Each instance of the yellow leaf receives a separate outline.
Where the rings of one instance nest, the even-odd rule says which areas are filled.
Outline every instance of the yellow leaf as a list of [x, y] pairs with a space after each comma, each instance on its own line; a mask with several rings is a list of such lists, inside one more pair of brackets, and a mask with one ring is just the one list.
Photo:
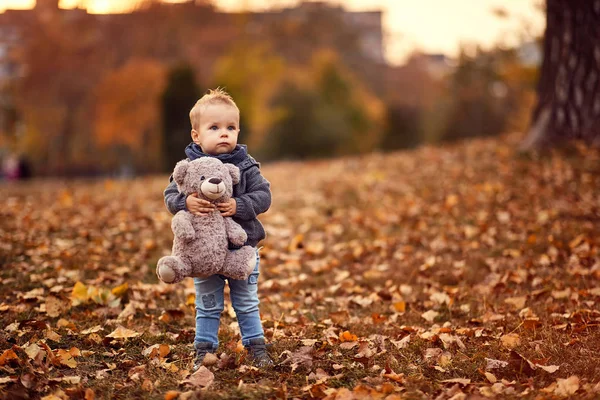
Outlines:
[[81, 304], [85, 302], [89, 299], [88, 292], [88, 288], [81, 282], [77, 282], [74, 286], [71, 294], [72, 304], [74, 306]]
[[68, 351], [61, 349], [59, 349], [56, 356], [61, 365], [65, 365], [71, 368], [75, 368], [77, 367], [77, 363], [75, 359], [73, 357]]
[[112, 289], [112, 294], [116, 296], [120, 296], [124, 294], [128, 289], [128, 284], [126, 281], [125, 283]]
[[193, 306], [195, 305], [195, 294], [193, 293], [191, 293], [187, 295], [186, 300], [186, 305]]

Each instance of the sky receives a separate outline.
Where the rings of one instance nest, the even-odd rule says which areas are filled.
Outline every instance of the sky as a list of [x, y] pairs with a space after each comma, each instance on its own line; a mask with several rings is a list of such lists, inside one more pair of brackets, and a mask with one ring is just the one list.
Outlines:
[[[394, 64], [400, 64], [416, 49], [430, 53], [442, 53], [452, 56], [457, 56], [461, 45], [476, 43], [485, 48], [498, 44], [509, 46], [542, 34], [545, 26], [545, 18], [538, 6], [543, 0], [357, 0], [330, 0], [329, 2], [342, 6], [349, 10], [384, 10], [385, 50], [388, 61]], [[78, 5], [87, 7], [90, 13], [127, 12], [140, 0], [61, 0], [60, 7], [71, 8]], [[213, 0], [214, 4], [223, 11], [237, 11], [241, 9], [262, 10], [271, 7], [293, 6], [300, 0]], [[0, 13], [6, 9], [31, 8], [36, 0], [0, 0]], [[501, 19], [492, 11], [501, 8], [507, 12], [507, 17]]]

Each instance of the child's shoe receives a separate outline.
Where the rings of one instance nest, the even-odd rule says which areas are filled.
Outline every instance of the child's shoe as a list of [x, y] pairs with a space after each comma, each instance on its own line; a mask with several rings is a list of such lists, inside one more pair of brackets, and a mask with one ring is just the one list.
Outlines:
[[213, 353], [214, 349], [213, 348], [213, 344], [209, 342], [201, 342], [199, 343], [195, 343], [194, 345], [196, 352], [196, 357], [194, 363], [193, 370], [195, 371], [199, 369], [202, 364], [205, 357], [207, 353]]
[[261, 368], [272, 367], [274, 363], [267, 351], [267, 345], [264, 339], [260, 338], [255, 339], [250, 339], [249, 345], [245, 346], [248, 352], [248, 358], [251, 364], [256, 367]]

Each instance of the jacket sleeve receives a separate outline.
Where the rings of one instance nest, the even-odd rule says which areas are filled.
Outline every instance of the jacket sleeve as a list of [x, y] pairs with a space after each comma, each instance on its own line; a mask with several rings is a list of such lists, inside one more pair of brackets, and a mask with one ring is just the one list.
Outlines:
[[186, 204], [186, 200], [187, 196], [183, 193], [179, 192], [176, 182], [171, 177], [170, 182], [164, 192], [164, 201], [167, 208], [170, 213], [174, 215], [178, 212], [182, 210], [187, 210]]
[[270, 208], [271, 202], [270, 182], [262, 176], [258, 167], [254, 167], [248, 170], [247, 181], [247, 188], [245, 193], [235, 198], [236, 202], [236, 212], [235, 217], [247, 221], [255, 219], [260, 214], [265, 212]]

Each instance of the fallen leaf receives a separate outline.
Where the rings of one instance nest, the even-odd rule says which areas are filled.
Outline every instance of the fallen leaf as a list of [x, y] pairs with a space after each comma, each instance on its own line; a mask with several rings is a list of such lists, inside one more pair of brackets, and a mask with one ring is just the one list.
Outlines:
[[488, 380], [492, 384], [497, 382], [497, 378], [493, 374], [489, 372], [485, 372], [484, 374], [485, 376]]
[[213, 383], [214, 379], [214, 374], [204, 366], [200, 366], [200, 368], [196, 371], [186, 380], [182, 383], [188, 383], [195, 387], [208, 387]]
[[116, 296], [122, 296], [129, 288], [128, 284], [126, 281], [125, 283], [112, 289], [111, 292]]
[[547, 366], [536, 364], [535, 363], [536, 367], [537, 367], [549, 373], [553, 373], [559, 370], [560, 367], [555, 365], [549, 365]]
[[54, 318], [59, 317], [67, 308], [66, 303], [62, 301], [58, 298], [54, 296], [48, 296], [46, 299], [45, 306], [46, 312], [49, 317]]
[[508, 304], [513, 306], [514, 308], [519, 310], [524, 308], [527, 300], [527, 296], [522, 296], [520, 297], [513, 297], [505, 299], [504, 302]]
[[394, 303], [393, 303], [391, 307], [393, 312], [400, 313], [404, 313], [406, 310], [406, 302], [404, 301], [399, 301]]
[[117, 319], [120, 321], [124, 320], [130, 317], [131, 316], [135, 315], [136, 311], [136, 307], [131, 303], [128, 303], [123, 310], [118, 316]]
[[164, 398], [166, 400], [173, 400], [177, 398], [179, 396], [180, 392], [172, 390], [166, 392]]
[[398, 341], [389, 339], [391, 340], [389, 341], [398, 349], [402, 349], [407, 347], [410, 341], [410, 335], [408, 335]]
[[170, 346], [166, 344], [155, 344], [143, 350], [142, 353], [143, 355], [148, 357], [152, 359], [153, 358], [160, 358], [162, 359], [166, 357], [170, 352]]
[[501, 345], [506, 348], [509, 349], [513, 349], [518, 346], [520, 345], [521, 341], [520, 342], [520, 337], [518, 334], [514, 333], [508, 333], [510, 334], [503, 335], [500, 339]]
[[556, 382], [557, 385], [554, 392], [557, 395], [563, 397], [567, 397], [575, 394], [579, 388], [580, 384], [579, 377], [575, 376], [570, 377], [565, 379], [558, 378]]
[[58, 349], [56, 354], [56, 358], [60, 364], [67, 366], [71, 368], [76, 368], [77, 366], [77, 362], [74, 358], [72, 354], [68, 351], [62, 349]]
[[19, 358], [16, 354], [12, 349], [9, 349], [4, 351], [2, 355], [0, 357], [0, 366], [4, 366], [5, 365], [12, 360], [19, 360]]
[[144, 379], [144, 380], [141, 386], [142, 390], [143, 390], [147, 392], [151, 392], [154, 388], [154, 386], [152, 382], [148, 379]]
[[35, 359], [41, 350], [41, 349], [37, 344], [33, 343], [26, 347], [25, 350], [26, 353], [30, 359]]
[[88, 290], [87, 286], [81, 282], [77, 282], [74, 286], [71, 293], [72, 305], [75, 306], [84, 303], [89, 300]]
[[204, 358], [202, 362], [202, 365], [207, 366], [211, 366], [216, 364], [219, 360], [217, 356], [213, 353], [207, 353]]
[[509, 363], [504, 361], [494, 359], [486, 358], [485, 357], [486, 363], [486, 370], [501, 369], [506, 367], [510, 364]]
[[358, 338], [356, 335], [352, 334], [348, 331], [345, 331], [339, 335], [339, 338], [341, 342], [353, 342], [358, 340]]
[[439, 312], [432, 310], [430, 310], [426, 312], [422, 314], [421, 313], [421, 317], [425, 319], [425, 320], [429, 322], [433, 322], [434, 321], [436, 317], [440, 315]]
[[375, 350], [371, 349], [368, 342], [361, 342], [359, 346], [359, 348], [356, 355], [355, 354], [355, 358], [370, 358], [375, 354]]
[[391, 373], [383, 374], [383, 377], [387, 378], [399, 383], [403, 383], [404, 381], [404, 374], [398, 374], [392, 371]]
[[119, 325], [115, 330], [106, 336], [107, 337], [118, 339], [129, 338], [137, 337], [141, 335], [142, 334]]

